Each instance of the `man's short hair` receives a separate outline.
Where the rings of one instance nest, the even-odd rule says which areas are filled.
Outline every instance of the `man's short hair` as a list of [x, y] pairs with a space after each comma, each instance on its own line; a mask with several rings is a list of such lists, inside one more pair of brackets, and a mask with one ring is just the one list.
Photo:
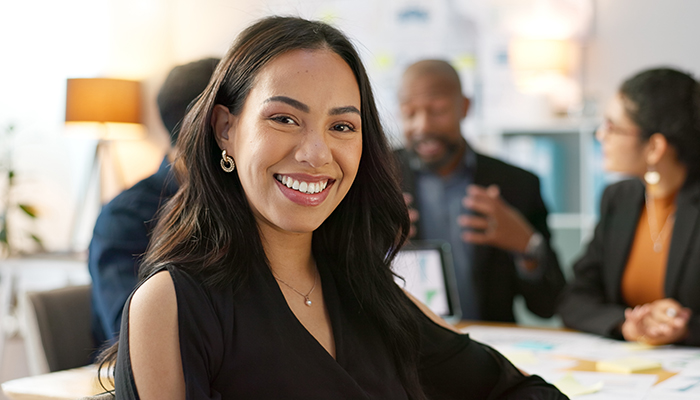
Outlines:
[[171, 142], [174, 146], [178, 136], [181, 122], [189, 108], [189, 106], [202, 92], [206, 87], [219, 61], [219, 58], [208, 58], [178, 66], [171, 70], [160, 89], [157, 98], [157, 103], [163, 123], [170, 134]]

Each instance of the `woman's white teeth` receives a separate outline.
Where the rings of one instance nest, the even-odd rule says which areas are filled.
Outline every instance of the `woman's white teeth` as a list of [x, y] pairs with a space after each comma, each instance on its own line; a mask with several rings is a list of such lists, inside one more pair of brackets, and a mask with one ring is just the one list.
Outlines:
[[318, 193], [325, 189], [327, 185], [328, 181], [317, 182], [315, 183], [310, 183], [302, 181], [301, 182], [290, 177], [277, 175], [276, 178], [283, 184], [289, 188], [299, 191], [303, 193], [313, 194]]

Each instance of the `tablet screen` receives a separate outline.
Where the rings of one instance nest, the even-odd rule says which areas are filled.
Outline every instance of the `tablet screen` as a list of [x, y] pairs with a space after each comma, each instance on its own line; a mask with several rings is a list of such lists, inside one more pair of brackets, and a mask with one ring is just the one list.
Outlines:
[[453, 315], [449, 296], [448, 283], [445, 273], [443, 254], [441, 248], [419, 248], [415, 249], [403, 249], [397, 255], [393, 263], [394, 272], [404, 278], [406, 283], [399, 278], [395, 278], [397, 284], [428, 306], [434, 312], [438, 315], [445, 317]]

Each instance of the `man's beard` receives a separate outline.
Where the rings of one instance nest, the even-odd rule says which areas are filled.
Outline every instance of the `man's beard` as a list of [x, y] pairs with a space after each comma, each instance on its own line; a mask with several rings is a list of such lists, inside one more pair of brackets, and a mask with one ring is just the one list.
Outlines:
[[426, 139], [434, 140], [440, 142], [443, 146], [445, 150], [444, 154], [439, 159], [431, 160], [424, 160], [415, 149], [420, 144], [421, 140], [412, 143], [411, 151], [420, 159], [422, 167], [432, 171], [436, 171], [441, 169], [454, 161], [455, 159], [460, 153], [463, 147], [464, 140], [451, 141], [443, 137], [430, 135], [426, 135]]

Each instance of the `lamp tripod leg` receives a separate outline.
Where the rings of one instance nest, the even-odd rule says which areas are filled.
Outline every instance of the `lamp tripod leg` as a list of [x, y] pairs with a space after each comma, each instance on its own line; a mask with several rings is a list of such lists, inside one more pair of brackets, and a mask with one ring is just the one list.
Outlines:
[[100, 171], [101, 169], [102, 153], [104, 145], [102, 140], [99, 139], [95, 147], [95, 151], [92, 163], [87, 180], [83, 186], [73, 216], [73, 220], [71, 226], [71, 239], [70, 248], [75, 251], [80, 250], [78, 242], [81, 231], [81, 226], [84, 222], [85, 216], [85, 208], [88, 203], [88, 197], [90, 194], [92, 188], [95, 187], [94, 181], [97, 181], [96, 184], [99, 190]]

